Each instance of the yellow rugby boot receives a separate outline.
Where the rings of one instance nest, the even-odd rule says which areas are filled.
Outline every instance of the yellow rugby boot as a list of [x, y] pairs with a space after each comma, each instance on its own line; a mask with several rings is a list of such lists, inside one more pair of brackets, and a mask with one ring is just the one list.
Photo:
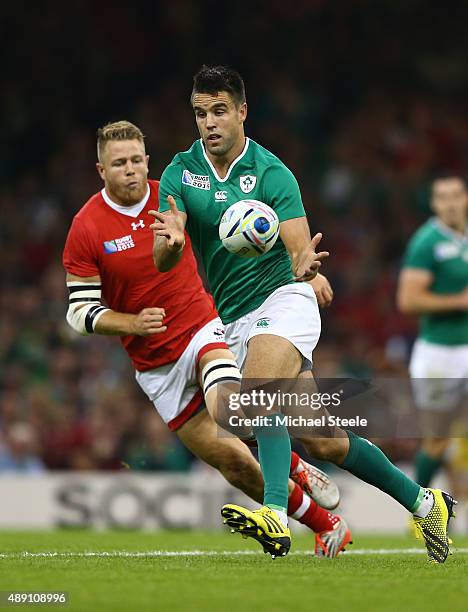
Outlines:
[[289, 528], [284, 526], [275, 511], [264, 505], [260, 510], [252, 511], [240, 506], [232, 504], [225, 504], [221, 510], [221, 514], [224, 520], [223, 522], [230, 527], [232, 533], [237, 532], [241, 534], [244, 538], [251, 537], [259, 542], [262, 546], [265, 553], [269, 553], [274, 560], [277, 556], [285, 556], [289, 551], [291, 544], [291, 536]]
[[450, 540], [448, 536], [448, 526], [451, 517], [455, 516], [453, 509], [457, 502], [447, 493], [437, 489], [425, 489], [432, 493], [434, 501], [433, 506], [426, 517], [422, 518], [415, 515], [413, 517], [414, 524], [421, 537], [424, 539], [429, 559], [432, 563], [444, 563], [450, 553]]

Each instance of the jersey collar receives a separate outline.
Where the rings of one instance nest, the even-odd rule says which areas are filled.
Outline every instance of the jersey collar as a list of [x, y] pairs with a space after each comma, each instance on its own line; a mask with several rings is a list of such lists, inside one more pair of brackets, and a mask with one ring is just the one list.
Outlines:
[[229, 179], [231, 172], [236, 164], [243, 158], [247, 151], [249, 146], [250, 140], [247, 136], [245, 139], [245, 145], [243, 150], [239, 156], [234, 160], [229, 167], [226, 175], [224, 178], [220, 178], [217, 172], [212, 163], [208, 157], [202, 139], [199, 140], [200, 144], [203, 154], [215, 177], [218, 182], [224, 183]]
[[465, 227], [465, 233], [461, 234], [455, 231], [442, 222], [437, 216], [432, 218], [434, 224], [442, 234], [458, 243], [468, 243], [468, 223]]
[[134, 205], [130, 206], [124, 206], [117, 204], [110, 199], [104, 187], [101, 191], [101, 194], [103, 198], [107, 205], [117, 212], [135, 218], [140, 215], [146, 204], [149, 198], [150, 194], [150, 188], [148, 183], [146, 193], [143, 199], [138, 203]]

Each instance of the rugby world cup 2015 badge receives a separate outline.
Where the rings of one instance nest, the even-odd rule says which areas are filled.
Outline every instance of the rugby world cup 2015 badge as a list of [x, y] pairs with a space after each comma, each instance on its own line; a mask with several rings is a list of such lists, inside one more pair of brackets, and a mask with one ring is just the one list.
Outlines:
[[182, 175], [182, 184], [190, 186], [199, 189], [210, 190], [210, 181], [209, 176], [199, 175], [193, 174], [185, 169]]
[[440, 242], [435, 245], [434, 250], [434, 255], [436, 260], [440, 261], [444, 261], [455, 258], [459, 256], [461, 251], [461, 247], [456, 244], [446, 241], [448, 242]]
[[257, 179], [257, 177], [252, 175], [247, 175], [245, 176], [240, 176], [240, 187], [243, 193], [250, 193], [255, 187]]
[[114, 253], [124, 251], [135, 247], [135, 244], [131, 235], [120, 237], [109, 241], [103, 241], [104, 251], [106, 253]]

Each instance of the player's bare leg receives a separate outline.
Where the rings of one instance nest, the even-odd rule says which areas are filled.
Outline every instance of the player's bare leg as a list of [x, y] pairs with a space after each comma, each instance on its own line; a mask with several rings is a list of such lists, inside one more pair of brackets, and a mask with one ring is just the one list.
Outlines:
[[219, 427], [217, 436], [226, 436], [228, 432], [232, 435], [243, 440], [254, 440], [254, 435], [251, 427], [232, 423], [232, 417], [245, 418], [245, 414], [240, 410], [232, 410], [230, 397], [239, 394], [241, 387], [241, 375], [231, 350], [218, 348], [207, 352], [201, 357], [198, 367], [199, 383], [204, 392], [206, 408]]
[[[286, 555], [290, 547], [290, 533], [287, 523], [288, 489], [291, 454], [290, 438], [287, 428], [279, 422], [280, 411], [278, 406], [269, 411], [264, 407], [252, 403], [244, 408], [245, 416], [250, 419], [264, 418], [264, 425], [253, 427], [258, 446], [260, 463], [265, 484], [264, 488], [263, 507], [255, 512], [240, 506], [228, 504], [223, 507], [221, 513], [228, 525], [243, 535], [256, 538], [262, 545], [265, 552], [269, 552], [273, 558]], [[256, 387], [255, 380], [273, 380], [281, 378], [297, 378], [301, 367], [302, 357], [297, 349], [286, 339], [268, 334], [263, 334], [250, 339], [246, 359], [244, 366], [242, 392], [251, 390], [245, 385], [253, 385], [252, 390]]]
[[[240, 428], [231, 426], [228, 419], [234, 415], [246, 417], [241, 410], [231, 411], [229, 404], [229, 397], [231, 393], [238, 393], [240, 389], [240, 383], [236, 380], [227, 382], [223, 379], [231, 372], [227, 366], [231, 363], [235, 363], [231, 352], [225, 349], [213, 349], [202, 356], [199, 365], [199, 382], [201, 387], [205, 389], [205, 402], [209, 413], [218, 426], [217, 433], [218, 437], [226, 438], [230, 435], [249, 442], [254, 438], [251, 427]], [[320, 506], [331, 511], [338, 506], [340, 497], [338, 487], [324, 472], [300, 458], [296, 453], [292, 453], [290, 477]], [[219, 379], [220, 384], [213, 384]], [[218, 379], [213, 376], [218, 375]]]
[[[291, 478], [320, 506], [329, 510], [335, 509], [339, 502], [339, 491], [337, 486], [326, 474], [297, 455], [293, 452], [291, 462]], [[218, 426], [215, 433], [218, 437], [225, 438], [229, 437], [228, 430], [237, 439], [241, 433], [241, 439], [250, 440], [253, 436], [252, 428], [248, 427], [243, 430], [237, 427], [230, 427], [229, 418], [233, 413], [229, 408], [229, 393], [237, 393], [241, 386], [232, 382], [228, 384], [212, 385], [205, 394], [205, 402], [209, 413]], [[213, 382], [212, 378], [206, 381], [201, 373], [212, 371], [212, 364], [216, 367], [216, 371], [223, 379], [223, 363], [233, 362], [233, 355], [229, 350], [221, 349], [214, 349], [202, 356], [199, 365], [199, 381], [201, 387], [206, 387], [205, 382]], [[289, 491], [291, 492], [294, 485], [290, 482]], [[262, 481], [262, 492], [263, 496], [263, 478]], [[211, 438], [207, 439], [212, 443]], [[245, 451], [245, 445], [242, 446]]]
[[[205, 395], [208, 411], [215, 417], [211, 418], [204, 412], [189, 420], [177, 433], [186, 446], [199, 457], [220, 471], [229, 482], [246, 493], [255, 501], [262, 502], [264, 489], [263, 478], [258, 464], [245, 444], [231, 434], [220, 429], [220, 424], [229, 414], [229, 410], [225, 411], [218, 392], [222, 393], [227, 390], [221, 385], [213, 385]], [[327, 508], [335, 508], [339, 501], [339, 493], [335, 484], [322, 472], [293, 453], [291, 463], [291, 475], [296, 481], [289, 479], [288, 486], [288, 514], [316, 533], [316, 553], [331, 557], [337, 556], [351, 538], [343, 520], [324, 509], [317, 502], [323, 501]], [[223, 374], [222, 362], [228, 363], [232, 356], [230, 352], [223, 349], [215, 349], [203, 355], [199, 365], [200, 372], [211, 372], [210, 363], [218, 367], [217, 372]], [[328, 538], [333, 539], [333, 544], [324, 549], [320, 544]], [[250, 428], [243, 433], [248, 437], [251, 433]], [[238, 392], [238, 388], [231, 388], [232, 392]], [[200, 384], [205, 383], [201, 377]], [[215, 419], [221, 422], [216, 424]]]
[[219, 427], [213, 420], [208, 411], [203, 410], [189, 420], [176, 431], [179, 438], [188, 449], [201, 460], [218, 470], [229, 483], [256, 501], [261, 502], [263, 495], [263, 480], [260, 467], [249, 449], [240, 439], [227, 435], [219, 436]]
[[[262, 334], [251, 339], [243, 373], [247, 380], [264, 379], [276, 380], [282, 378], [296, 379], [302, 364], [302, 356], [288, 340], [274, 335]], [[329, 513], [323, 512], [320, 517], [312, 506], [308, 507], [300, 503], [303, 493], [297, 488], [289, 495], [288, 513], [310, 527], [310, 522], [314, 522], [314, 529], [317, 533], [315, 549], [318, 556], [335, 557], [351, 540], [351, 536], [344, 520]], [[224, 506], [222, 513], [229, 525], [241, 533], [255, 538], [263, 545], [265, 552], [276, 553], [272, 546], [278, 540], [285, 540], [284, 534], [278, 537], [272, 530], [268, 531], [267, 525], [282, 515], [275, 509], [276, 516], [270, 516], [268, 498], [264, 495], [264, 507], [255, 513], [245, 508], [229, 505]], [[274, 442], [278, 432], [265, 431], [264, 445], [267, 452], [274, 451]], [[275, 473], [276, 467], [273, 460], [269, 467], [271, 468], [270, 477], [277, 487], [280, 481]], [[246, 414], [250, 417], [262, 415], [261, 406], [256, 413]], [[285, 427], [285, 435], [290, 437]], [[259, 439], [258, 428], [255, 433]], [[287, 552], [283, 548], [281, 554]]]
[[[299, 351], [289, 340], [275, 335], [261, 334], [250, 339], [244, 367], [244, 377], [248, 382], [258, 380], [296, 379], [299, 375], [303, 359]], [[259, 448], [259, 454], [265, 481], [264, 504], [272, 507], [277, 510], [286, 506], [285, 499], [287, 478], [289, 474], [290, 455], [291, 451], [288, 429], [284, 426], [276, 427], [274, 433], [267, 427], [256, 428], [256, 436]], [[279, 406], [268, 412], [264, 408], [252, 406], [246, 409], [246, 413], [252, 417], [260, 415], [272, 417], [275, 411], [280, 414]]]

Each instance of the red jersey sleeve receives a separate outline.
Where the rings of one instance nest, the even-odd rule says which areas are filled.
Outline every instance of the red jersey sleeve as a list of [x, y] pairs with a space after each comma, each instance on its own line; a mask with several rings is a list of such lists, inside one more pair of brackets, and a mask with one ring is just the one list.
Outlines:
[[91, 242], [89, 234], [83, 224], [79, 219], [75, 218], [69, 231], [63, 253], [63, 265], [68, 273], [81, 277], [100, 276], [100, 271], [98, 265], [97, 253]]

